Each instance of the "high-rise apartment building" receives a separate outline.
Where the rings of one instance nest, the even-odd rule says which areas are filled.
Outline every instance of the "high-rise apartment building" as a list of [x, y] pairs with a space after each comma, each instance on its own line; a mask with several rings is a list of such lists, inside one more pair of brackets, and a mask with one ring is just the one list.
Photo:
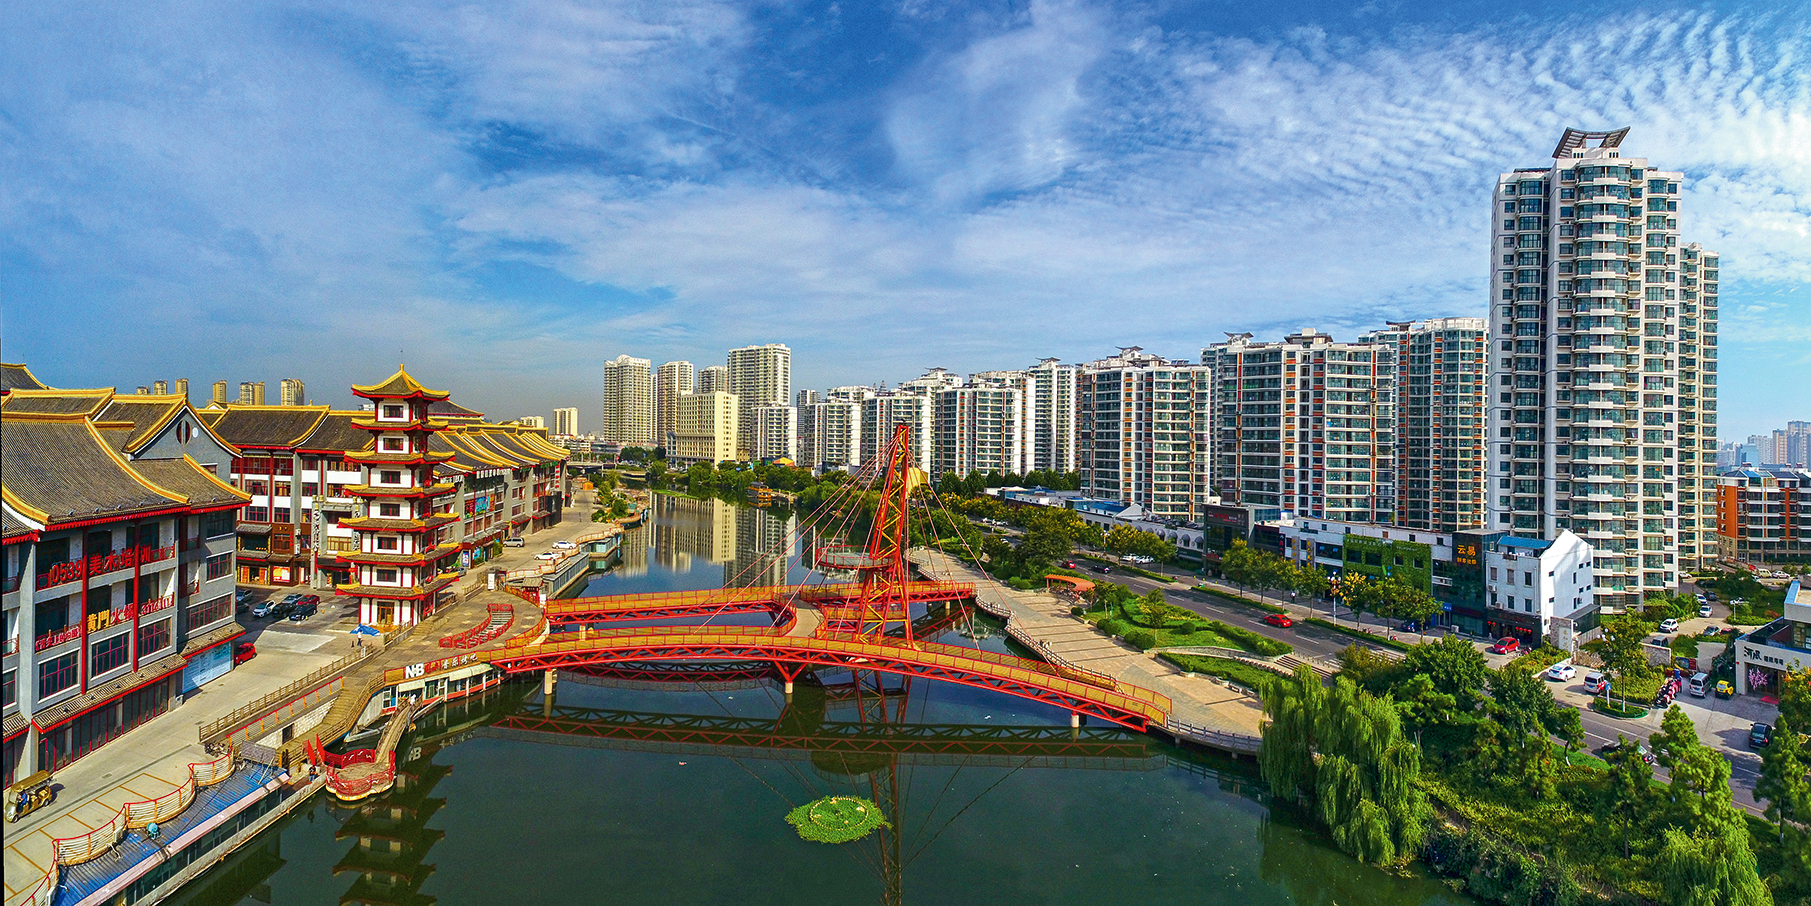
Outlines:
[[1021, 390], [1003, 381], [996, 383], [978, 383], [944, 389], [934, 394], [932, 466], [933, 477], [948, 473], [965, 476], [972, 472], [1022, 473], [1024, 420]]
[[713, 365], [697, 370], [694, 391], [698, 393], [707, 393], [715, 391], [731, 392], [730, 387], [728, 368], [720, 365]]
[[730, 350], [727, 357], [728, 390], [739, 398], [742, 423], [739, 429], [739, 449], [752, 456], [758, 436], [757, 411], [766, 406], [788, 406], [791, 401], [791, 350], [783, 344], [762, 344]]
[[864, 463], [879, 455], [891, 441], [896, 424], [910, 425], [911, 454], [915, 465], [926, 473], [930, 472], [933, 447], [933, 405], [931, 397], [919, 394], [887, 392], [861, 400], [860, 434], [861, 438], [859, 461]]
[[858, 402], [873, 397], [879, 392], [876, 387], [861, 385], [844, 386], [829, 388], [823, 398], [828, 401], [841, 401]]
[[829, 400], [813, 403], [799, 409], [799, 466], [819, 470], [859, 464], [861, 460], [861, 438], [862, 408], [859, 401]]
[[256, 382], [241, 382], [238, 402], [242, 405], [265, 405], [265, 384], [261, 381]]
[[794, 405], [801, 410], [809, 406], [822, 401], [824, 396], [818, 391], [806, 389], [795, 391], [794, 400]]
[[653, 378], [650, 361], [623, 354], [604, 364], [604, 404], [602, 438], [605, 442], [631, 446], [651, 447], [655, 445], [653, 397]]
[[1077, 388], [1081, 367], [1061, 364], [1058, 359], [1043, 359], [1026, 370], [1026, 442], [1027, 470], [1067, 473], [1076, 470]]
[[287, 406], [301, 406], [306, 404], [304, 383], [300, 380], [291, 378], [280, 381], [280, 405]]
[[1163, 359], [1131, 346], [1113, 356], [1083, 365], [1078, 379], [1077, 460], [1082, 490], [1091, 496], [1135, 504], [1160, 517], [1197, 521], [1205, 511], [1210, 493], [1209, 472], [1213, 443], [1212, 432], [1213, 372], [1209, 366]]
[[755, 429], [755, 438], [751, 451], [753, 458], [764, 460], [787, 459], [797, 462], [798, 457], [798, 410], [790, 405], [767, 405], [756, 408], [752, 422]]
[[1396, 346], [1388, 342], [1336, 342], [1328, 335], [1307, 328], [1278, 342], [1252, 342], [1251, 334], [1229, 334], [1229, 341], [1203, 349], [1202, 362], [1211, 366], [1217, 382], [1215, 480], [1225, 502], [1253, 506], [1274, 506], [1306, 516], [1353, 523], [1394, 523], [1396, 499]]
[[554, 421], [552, 435], [573, 437], [579, 434], [578, 415], [578, 410], [575, 406], [567, 408], [557, 408], [553, 410]]
[[229, 383], [223, 379], [213, 384], [211, 399], [211, 404], [225, 405], [228, 401]]
[[699, 462], [713, 463], [734, 460], [736, 456], [736, 441], [739, 418], [739, 402], [736, 395], [721, 391], [709, 391], [680, 396], [672, 448], [668, 452], [669, 458], [682, 463]]
[[667, 445], [677, 425], [677, 400], [682, 396], [697, 391], [695, 366], [689, 361], [678, 360], [662, 363], [657, 370], [654, 382], [655, 440], [658, 445]]
[[961, 376], [940, 367], [930, 369], [919, 378], [903, 382], [897, 388], [898, 392], [915, 394], [930, 395], [962, 384]]
[[189, 381], [185, 378], [175, 380], [174, 394], [183, 397], [185, 401], [188, 399], [189, 389]]
[[163, 380], [158, 380], [153, 382], [152, 389], [152, 393], [156, 395], [168, 395], [168, 382]]
[[1411, 322], [1392, 322], [1387, 328], [1360, 336], [1360, 342], [1390, 344], [1396, 349], [1396, 525], [1448, 533], [1484, 525], [1484, 380], [1487, 363], [1487, 322], [1481, 318], [1445, 318]]
[[545, 417], [536, 415], [518, 417], [515, 421], [515, 424], [526, 427], [542, 430], [546, 430], [546, 421]]
[[1549, 540], [1568, 528], [1592, 544], [1599, 603], [1610, 606], [1634, 606], [1649, 592], [1668, 591], [1714, 552], [1718, 255], [1695, 244], [1681, 244], [1677, 226], [1683, 173], [1656, 169], [1644, 158], [1623, 157], [1620, 146], [1628, 131], [1595, 132], [1566, 129], [1550, 165], [1501, 174], [1492, 201], [1487, 527]]
[[[977, 456], [990, 461], [995, 457], [991, 447], [999, 443], [1002, 473], [1022, 475], [1033, 468], [1029, 438], [1035, 427], [1029, 372], [1018, 370], [1004, 370], [972, 373], [964, 386], [937, 392], [936, 397], [942, 407], [942, 394], [965, 387], [1014, 390], [1010, 412], [1005, 413], [1002, 423], [1005, 428], [999, 435], [1000, 440], [977, 437], [978, 447], [963, 440], [964, 452], [956, 455], [955, 461]], [[941, 423], [943, 410], [934, 409], [936, 443], [941, 446], [944, 436], [943, 429], [949, 427], [961, 429], [963, 420], [959, 417], [954, 426]], [[975, 423], [984, 430], [991, 432], [991, 422], [984, 421]], [[960, 404], [961, 411], [968, 411], [976, 403], [965, 401]], [[991, 400], [977, 399], [984, 406], [991, 406]], [[940, 468], [934, 450], [933, 469]], [[978, 468], [983, 472], [991, 470], [992, 465]]]

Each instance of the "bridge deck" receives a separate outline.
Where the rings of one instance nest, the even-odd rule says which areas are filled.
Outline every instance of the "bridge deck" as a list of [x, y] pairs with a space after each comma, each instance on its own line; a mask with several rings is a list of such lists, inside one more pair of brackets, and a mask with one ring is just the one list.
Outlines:
[[[583, 597], [551, 601], [546, 606], [547, 618], [554, 623], [593, 622], [620, 619], [705, 615], [760, 611], [778, 611], [800, 602], [826, 607], [849, 606], [858, 601], [863, 587], [855, 583], [832, 584], [760, 586]], [[906, 583], [906, 592], [912, 603], [958, 600], [974, 596], [974, 586], [969, 583], [916, 581]]]

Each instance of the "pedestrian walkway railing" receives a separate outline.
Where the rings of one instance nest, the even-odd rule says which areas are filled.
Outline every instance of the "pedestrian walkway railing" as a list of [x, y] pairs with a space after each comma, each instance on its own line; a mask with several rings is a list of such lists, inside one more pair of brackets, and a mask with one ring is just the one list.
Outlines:
[[1171, 717], [1165, 720], [1162, 726], [1165, 731], [1175, 738], [1197, 743], [1225, 751], [1242, 754], [1257, 754], [1262, 747], [1262, 738], [1241, 733], [1235, 733], [1194, 724]]
[[217, 742], [248, 726], [255, 724], [278, 723], [311, 710], [339, 689], [341, 674], [370, 654], [373, 648], [362, 648], [338, 659], [289, 684], [202, 726], [199, 731], [199, 739], [204, 744]]
[[442, 648], [469, 649], [477, 647], [498, 638], [514, 623], [514, 605], [506, 602], [487, 602], [487, 619], [485, 623], [477, 625], [460, 632], [447, 635], [437, 641]]
[[505, 581], [519, 581], [543, 576], [554, 572], [564, 566], [566, 561], [574, 556], [588, 556], [588, 552], [583, 547], [587, 544], [604, 540], [623, 532], [621, 527], [612, 522], [604, 528], [583, 533], [571, 539], [572, 548], [554, 551], [555, 556], [552, 560], [538, 561], [531, 565], [507, 571], [504, 577]]
[[155, 799], [127, 802], [108, 820], [85, 834], [53, 840], [53, 860], [56, 867], [79, 864], [101, 856], [118, 844], [127, 830], [141, 829], [153, 823], [165, 823], [179, 814], [194, 800], [199, 788], [224, 780], [233, 773], [235, 753], [231, 748], [212, 761], [189, 764], [185, 781], [172, 791]]

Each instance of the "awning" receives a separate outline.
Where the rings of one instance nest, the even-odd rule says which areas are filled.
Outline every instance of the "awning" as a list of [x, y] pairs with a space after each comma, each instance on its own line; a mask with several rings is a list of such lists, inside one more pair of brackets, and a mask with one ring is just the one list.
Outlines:
[[245, 633], [246, 628], [234, 622], [189, 639], [180, 653], [186, 658], [191, 658], [206, 650], [225, 643]]
[[273, 525], [265, 523], [239, 523], [235, 530], [240, 534], [259, 535], [269, 535], [273, 530]]
[[133, 672], [90, 688], [87, 693], [64, 700], [43, 709], [32, 716], [31, 723], [43, 733], [126, 694], [181, 670], [187, 665], [186, 653], [165, 656]]

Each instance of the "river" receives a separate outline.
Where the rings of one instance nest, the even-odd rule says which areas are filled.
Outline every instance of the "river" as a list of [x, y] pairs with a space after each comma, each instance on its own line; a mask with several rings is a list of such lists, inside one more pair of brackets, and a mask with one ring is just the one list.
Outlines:
[[[802, 678], [789, 702], [773, 678], [726, 666], [662, 684], [608, 675], [561, 674], [552, 703], [543, 701], [539, 683], [513, 683], [427, 716], [399, 753], [397, 790], [353, 808], [318, 797], [177, 897], [182, 903], [699, 904], [1124, 904], [1428, 906], [1475, 903], [1431, 878], [1384, 873], [1350, 860], [1290, 811], [1271, 807], [1252, 766], [1099, 724], [1071, 731], [1065, 711], [957, 685], [840, 672]], [[588, 581], [584, 595], [804, 580], [804, 572], [769, 553], [788, 527], [766, 512], [721, 502], [657, 497], [654, 518], [626, 536], [621, 565]], [[832, 793], [863, 796], [880, 804], [892, 826], [852, 844], [804, 842], [783, 819], [792, 807]], [[963, 620], [941, 640], [1006, 651], [998, 625]]]

